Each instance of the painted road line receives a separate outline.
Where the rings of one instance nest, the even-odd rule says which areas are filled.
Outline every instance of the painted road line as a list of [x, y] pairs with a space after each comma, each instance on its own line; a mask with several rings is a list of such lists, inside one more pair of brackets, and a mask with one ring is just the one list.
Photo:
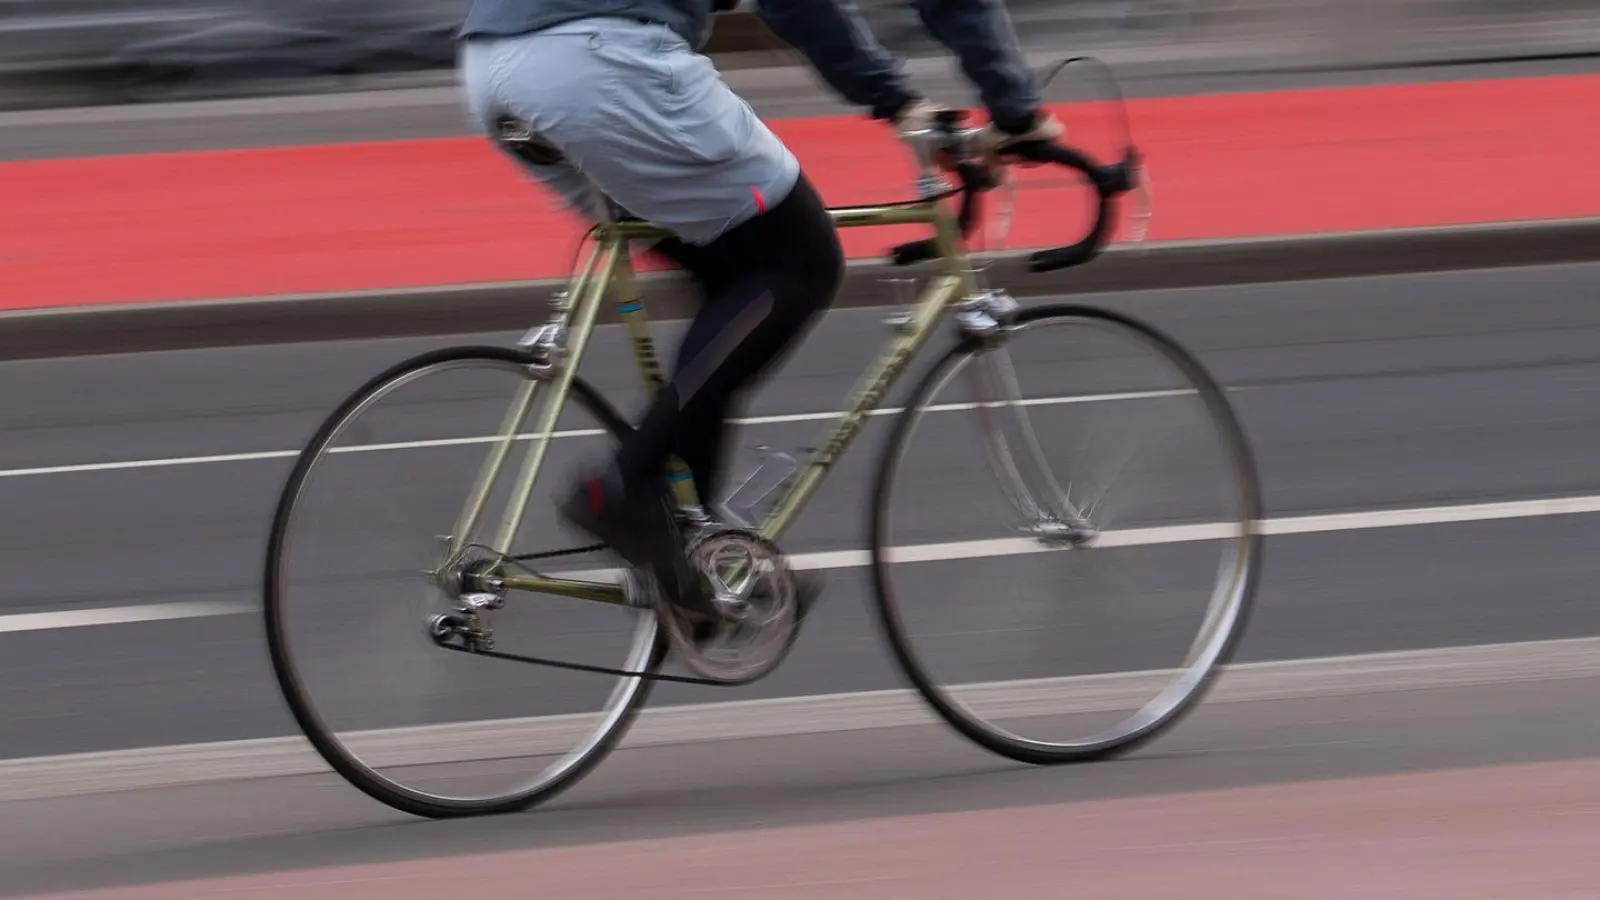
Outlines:
[[[260, 461], [296, 458], [300, 450], [276, 450], [227, 454], [163, 458], [0, 470], [0, 478], [15, 478]], [[1171, 397], [1194, 393], [1193, 389], [1184, 389], [1059, 396], [1025, 399], [1016, 405], [1027, 407], [1043, 407], [1087, 403], [1117, 402]], [[472, 437], [356, 445], [332, 448], [331, 453], [389, 452], [491, 443], [500, 440], [500, 436], [476, 436]], [[758, 416], [733, 420], [740, 425], [775, 425], [834, 420], [844, 417], [843, 411]], [[571, 429], [551, 433], [556, 440], [600, 436], [606, 433], [600, 429]], [[927, 412], [940, 413], [978, 409], [978, 403], [948, 403], [929, 406]], [[896, 415], [904, 411], [904, 407], [884, 407], [868, 413], [874, 417]], [[516, 441], [532, 440], [543, 433], [527, 432], [513, 436]]]
[[[1258, 521], [1256, 531], [1268, 537], [1522, 519], [1600, 513], [1600, 495], [1584, 496], [1282, 517]], [[999, 538], [897, 546], [886, 554], [891, 563], [909, 564], [1003, 557], [1070, 551], [1029, 538]], [[1223, 540], [1243, 535], [1243, 524], [1213, 522], [1104, 531], [1097, 537], [1094, 547], [1103, 549]], [[867, 549], [799, 553], [790, 557], [791, 565], [798, 570], [824, 570], [867, 567], [871, 564], [871, 554]], [[546, 574], [582, 580], [607, 580], [615, 578], [617, 569], [589, 569], [578, 571], [546, 570]]]
[[[1530, 519], [1600, 513], [1600, 494], [1528, 500], [1307, 515], [1262, 520], [1256, 524], [1258, 533], [1269, 537]], [[255, 613], [259, 608], [256, 604], [215, 602], [135, 605], [94, 609], [0, 615], [0, 632], [61, 629], [179, 618], [194, 618]], [[898, 546], [888, 552], [890, 562], [908, 564], [1006, 557], [1068, 551], [1027, 538], [1001, 538]], [[1097, 538], [1096, 548], [1122, 548], [1229, 539], [1243, 534], [1241, 523], [1199, 523], [1104, 531]], [[868, 549], [796, 553], [789, 558], [797, 570], [831, 570], [866, 567], [872, 563]], [[582, 580], [613, 582], [619, 571], [610, 567], [576, 570], [545, 569], [544, 575]]]
[[234, 602], [208, 601], [179, 602], [127, 605], [123, 606], [10, 614], [0, 616], [0, 633], [54, 630], [83, 627], [231, 615], [255, 611], [257, 605]]
[[[1241, 664], [1226, 670], [1207, 699], [1208, 705], [1465, 687], [1535, 681], [1600, 678], [1600, 638], [1576, 638]], [[0, 761], [0, 801], [214, 782], [325, 773], [329, 770], [300, 736]], [[918, 696], [907, 689], [647, 708], [622, 742], [624, 748], [855, 731], [936, 723]], [[382, 767], [481, 761], [563, 753], [585, 736], [595, 717], [568, 715], [357, 733], [342, 737], [371, 764]], [[1123, 710], [1147, 700], [1167, 678], [1158, 671], [965, 685], [955, 691], [975, 712], [1002, 717], [1051, 716]]]

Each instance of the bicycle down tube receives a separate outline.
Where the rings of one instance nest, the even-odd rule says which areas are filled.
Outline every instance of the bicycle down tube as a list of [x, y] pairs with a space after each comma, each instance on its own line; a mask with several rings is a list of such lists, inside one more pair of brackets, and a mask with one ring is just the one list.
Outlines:
[[[811, 454], [803, 470], [773, 507], [758, 529], [761, 536], [775, 543], [797, 517], [858, 434], [869, 412], [875, 410], [911, 361], [931, 337], [948, 308], [961, 297], [975, 295], [976, 287], [954, 219], [935, 208], [931, 218], [940, 255], [946, 264], [946, 272], [933, 278], [913, 306], [910, 318], [858, 383], [854, 395], [856, 400], [822, 446]], [[861, 224], [873, 224], [871, 213], [863, 212]], [[854, 223], [841, 222], [842, 228]]]
[[[828, 210], [837, 228], [922, 224], [932, 226], [945, 271], [933, 277], [913, 306], [910, 318], [855, 387], [854, 402], [822, 446], [811, 454], [800, 476], [794, 479], [759, 528], [762, 536], [775, 541], [793, 522], [901, 374], [934, 333], [945, 312], [957, 299], [975, 294], [976, 286], [954, 217], [940, 208], [935, 200], [899, 205], [839, 207]], [[509, 503], [502, 528], [491, 550], [503, 558], [509, 555], [560, 412], [607, 293], [611, 294], [618, 315], [629, 333], [641, 378], [651, 392], [659, 387], [664, 376], [649, 330], [649, 322], [631, 263], [629, 249], [633, 240], [666, 236], [668, 231], [647, 222], [629, 221], [594, 226], [597, 243], [569, 293], [570, 304], [558, 310], [558, 319], [573, 322], [556, 372], [548, 407], [542, 412]], [[509, 589], [617, 604], [628, 602], [618, 585], [538, 575], [502, 573], [499, 579]], [[499, 463], [492, 457], [461, 521], [477, 521], [503, 463], [504, 451], [499, 451]], [[687, 470], [674, 457], [668, 475], [680, 505], [700, 505]], [[525, 419], [529, 410], [514, 408], [508, 424]], [[527, 391], [515, 403], [531, 405], [535, 392]], [[596, 256], [604, 258], [596, 274], [591, 267]]]

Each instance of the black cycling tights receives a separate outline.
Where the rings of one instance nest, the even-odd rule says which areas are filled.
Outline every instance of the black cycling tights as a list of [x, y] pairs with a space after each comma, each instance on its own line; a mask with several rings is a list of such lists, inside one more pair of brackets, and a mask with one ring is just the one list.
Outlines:
[[668, 458], [674, 454], [690, 468], [702, 503], [717, 501], [728, 417], [735, 398], [798, 343], [833, 300], [842, 278], [844, 258], [838, 234], [819, 195], [802, 173], [788, 197], [761, 214], [735, 227], [708, 245], [694, 247], [671, 238], [651, 248], [689, 271], [699, 284], [704, 301], [681, 343], [673, 374], [647, 410], [634, 435], [620, 448], [618, 462], [624, 482], [635, 486], [661, 474]]

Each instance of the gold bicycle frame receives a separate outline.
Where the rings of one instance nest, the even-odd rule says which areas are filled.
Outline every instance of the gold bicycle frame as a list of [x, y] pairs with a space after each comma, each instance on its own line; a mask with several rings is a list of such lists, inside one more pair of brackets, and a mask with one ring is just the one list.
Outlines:
[[[596, 241], [556, 308], [556, 320], [564, 323], [569, 333], [558, 362], [547, 369], [547, 377], [530, 379], [517, 396], [452, 535], [449, 558], [457, 558], [480, 523], [490, 493], [542, 387], [554, 390], [553, 401], [542, 411], [491, 549], [500, 558], [508, 557], [565, 401], [608, 293], [633, 342], [637, 365], [648, 390], [657, 390], [664, 380], [631, 262], [631, 241], [668, 236], [668, 230], [641, 221], [597, 224], [591, 232]], [[857, 383], [852, 404], [819, 450], [814, 451], [758, 528], [762, 537], [775, 542], [792, 524], [857, 435], [865, 421], [934, 332], [947, 310], [960, 299], [976, 295], [976, 282], [957, 223], [939, 199], [900, 204], [830, 208], [829, 214], [838, 228], [918, 224], [931, 226], [942, 270], [923, 290], [904, 325]], [[505, 588], [625, 605], [623, 588], [613, 584], [502, 572], [499, 577]], [[686, 469], [674, 459], [669, 474], [677, 500], [684, 508], [700, 504]]]

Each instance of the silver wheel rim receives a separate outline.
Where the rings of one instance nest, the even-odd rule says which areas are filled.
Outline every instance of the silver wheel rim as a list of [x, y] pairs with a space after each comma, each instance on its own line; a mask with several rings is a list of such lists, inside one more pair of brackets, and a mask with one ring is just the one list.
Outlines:
[[[969, 726], [1026, 749], [1048, 753], [1085, 753], [1125, 742], [1158, 727], [1189, 704], [1209, 678], [1232, 643], [1251, 591], [1257, 543], [1253, 519], [1257, 514], [1253, 478], [1235, 442], [1231, 411], [1217, 406], [1227, 401], [1198, 384], [1185, 361], [1173, 355], [1169, 347], [1141, 330], [1116, 322], [1066, 312], [1007, 327], [1007, 337], [1041, 326], [1086, 323], [1132, 337], [1155, 353], [1203, 399], [1213, 431], [1220, 436], [1235, 489], [1230, 491], [1243, 515], [1230, 538], [1235, 549], [1223, 555], [1202, 625], [1189, 645], [1183, 666], [1157, 671], [1177, 673], [1161, 690], [1118, 724], [1075, 741], [1041, 741], [1021, 736], [982, 717], [957, 695], [960, 689], [937, 683], [914, 646], [901, 616], [883, 546], [874, 547], [874, 564], [885, 572], [886, 603], [905, 653], [914, 659], [926, 685], [944, 709]], [[887, 463], [892, 474], [887, 499], [892, 498], [899, 472], [924, 416], [946, 388], [979, 356], [966, 352], [945, 365], [945, 370], [914, 407], [907, 407], [905, 431]], [[892, 534], [894, 516], [888, 502], [882, 514], [885, 539]], [[976, 686], [966, 693], [980, 699], [986, 688]], [[1128, 677], [1147, 673], [1117, 673], [1111, 677]]]
[[[616, 730], [624, 726], [647, 679], [641, 676], [620, 677], [606, 700], [598, 724], [556, 760], [543, 768], [533, 782], [512, 792], [486, 797], [457, 797], [423, 791], [390, 778], [352, 750], [347, 739], [328, 726], [306, 686], [285, 635], [282, 652], [294, 678], [294, 686], [304, 710], [315, 722], [318, 729], [346, 761], [387, 789], [414, 800], [445, 806], [474, 805], [534, 795], [562, 782], [605, 746]], [[293, 552], [296, 519], [304, 497], [323, 459], [336, 453], [362, 451], [329, 449], [363, 414], [389, 394], [428, 375], [454, 369], [483, 368], [507, 370], [520, 378], [530, 377], [524, 366], [490, 357], [446, 361], [410, 369], [369, 392], [325, 437], [293, 492], [275, 565], [280, 596], [288, 591], [284, 564]], [[574, 716], [552, 716], [526, 720], [506, 720], [480, 724], [503, 727], [506, 740], [517, 741], [519, 729], [526, 741], [526, 754], [540, 751], [540, 742], [553, 743], [572, 728], [564, 727]], [[628, 671], [645, 671], [657, 641], [659, 623], [653, 614], [644, 610], [634, 610], [637, 624], [622, 668]], [[443, 755], [426, 750], [392, 751], [395, 766], [466, 763], [505, 758], [499, 753], [479, 751], [478, 756]], [[382, 748], [387, 734], [416, 733], [420, 728], [409, 728], [354, 732]], [[459, 723], [423, 727], [440, 732], [474, 725]], [[283, 603], [275, 596], [283, 620]]]

